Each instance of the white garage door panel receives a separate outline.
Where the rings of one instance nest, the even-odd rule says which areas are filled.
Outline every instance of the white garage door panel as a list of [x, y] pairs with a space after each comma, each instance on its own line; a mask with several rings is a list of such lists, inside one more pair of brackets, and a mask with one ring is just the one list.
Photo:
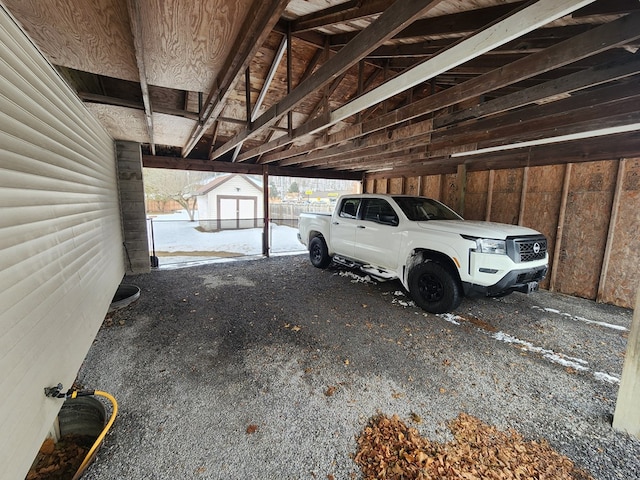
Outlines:
[[253, 228], [255, 223], [255, 199], [239, 199], [239, 219], [240, 217], [239, 226], [241, 228]]
[[103, 319], [113, 295], [124, 274], [121, 226], [118, 199], [116, 163], [113, 141], [54, 70], [42, 57], [0, 4], [0, 370], [0, 389], [20, 394], [2, 396], [0, 403], [0, 461], [2, 478], [24, 478], [61, 405], [61, 400], [45, 398], [43, 388], [61, 382], [66, 388], [71, 385]]

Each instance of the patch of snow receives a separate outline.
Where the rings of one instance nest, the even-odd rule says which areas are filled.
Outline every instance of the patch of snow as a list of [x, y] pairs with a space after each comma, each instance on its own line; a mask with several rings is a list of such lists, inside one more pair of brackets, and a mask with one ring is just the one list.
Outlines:
[[613, 384], [618, 384], [620, 383], [620, 379], [616, 377], [603, 372], [594, 372], [594, 377], [599, 380], [607, 382]]
[[621, 331], [629, 331], [626, 327], [609, 323], [591, 320], [578, 316], [574, 316], [567, 313], [563, 313], [558, 310], [550, 308], [542, 307], [534, 305], [530, 308], [552, 313], [558, 314], [584, 323], [590, 324]]
[[400, 290], [396, 290], [393, 294], [395, 296], [405, 296], [405, 293], [404, 292]]
[[[159, 256], [160, 264], [183, 262], [201, 262], [207, 259], [219, 259], [213, 252], [221, 252], [238, 256], [247, 255], [262, 255], [262, 244], [263, 228], [256, 228], [237, 230], [225, 230], [217, 232], [203, 232], [198, 229], [199, 225], [198, 221], [191, 222], [185, 210], [176, 213], [152, 216], [147, 227], [153, 226], [153, 238], [156, 254], [164, 254]], [[301, 253], [307, 250], [297, 239], [297, 228], [270, 223], [269, 227], [270, 247], [270, 253]], [[175, 252], [212, 252], [212, 255], [193, 256], [166, 255]], [[154, 250], [154, 244], [149, 244], [150, 251]]]
[[492, 335], [493, 338], [502, 342], [515, 344], [519, 346], [524, 350], [540, 354], [545, 358], [552, 362], [581, 371], [587, 371], [590, 369], [584, 365], [588, 365], [587, 361], [578, 358], [566, 356], [545, 348], [534, 346], [531, 342], [524, 341], [500, 331]]
[[376, 284], [369, 275], [363, 277], [356, 274], [350, 271], [341, 271], [336, 274], [342, 277], [346, 277], [351, 278], [351, 283], [357, 283]]
[[400, 300], [396, 298], [393, 298], [392, 300], [392, 304], [397, 304], [402, 306], [406, 308], [407, 307], [416, 307], [416, 304], [412, 301], [411, 300], [409, 301]]
[[462, 320], [462, 318], [461, 317], [454, 314], [449, 313], [445, 313], [443, 314], [437, 314], [436, 316], [445, 320], [446, 321], [455, 325], [460, 325], [460, 320]]

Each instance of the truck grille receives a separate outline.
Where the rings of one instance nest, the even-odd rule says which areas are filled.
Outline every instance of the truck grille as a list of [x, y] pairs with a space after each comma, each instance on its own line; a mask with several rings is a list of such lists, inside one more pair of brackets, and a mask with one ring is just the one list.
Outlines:
[[541, 236], [537, 236], [533, 237], [530, 237], [511, 239], [507, 248], [509, 256], [517, 263], [523, 263], [537, 260], [541, 260], [546, 257], [547, 249], [547, 241], [545, 237]]

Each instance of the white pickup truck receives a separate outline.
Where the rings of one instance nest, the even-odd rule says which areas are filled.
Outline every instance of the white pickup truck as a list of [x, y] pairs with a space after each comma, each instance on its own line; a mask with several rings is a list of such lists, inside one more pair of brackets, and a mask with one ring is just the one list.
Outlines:
[[300, 214], [298, 239], [308, 247], [311, 263], [318, 268], [325, 268], [333, 261], [362, 269], [375, 278], [387, 280], [397, 278], [410, 293], [416, 304], [428, 312], [442, 313], [454, 310], [460, 303], [463, 296], [504, 296], [514, 291], [529, 293], [537, 290], [539, 282], [546, 276], [548, 263], [547, 240], [541, 233], [526, 227], [481, 221], [466, 221], [442, 203], [429, 198], [397, 195], [361, 194], [343, 196], [338, 200], [333, 215], [306, 213]]

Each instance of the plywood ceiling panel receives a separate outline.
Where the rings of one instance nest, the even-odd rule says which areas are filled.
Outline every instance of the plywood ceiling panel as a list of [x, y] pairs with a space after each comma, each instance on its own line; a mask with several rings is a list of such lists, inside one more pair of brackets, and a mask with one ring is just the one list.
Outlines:
[[149, 143], [149, 138], [146, 125], [144, 111], [130, 108], [94, 103], [86, 103], [87, 107], [105, 127], [111, 136], [117, 140], [124, 140], [145, 143]]
[[127, 11], [126, 0], [95, 0], [79, 2], [70, 2], [63, 0], [4, 0], [5, 5], [18, 18], [22, 26], [52, 63], [82, 71], [138, 82], [139, 78]]
[[236, 38], [245, 16], [251, 5], [251, 0], [209, 0], [195, 1], [167, 0], [141, 0], [140, 4], [143, 42], [147, 78], [148, 84], [191, 91], [208, 92], [219, 74], [225, 60], [233, 50]]
[[157, 144], [181, 147], [186, 144], [193, 129], [196, 124], [195, 120], [158, 113], [153, 113], [154, 133], [154, 138]]

